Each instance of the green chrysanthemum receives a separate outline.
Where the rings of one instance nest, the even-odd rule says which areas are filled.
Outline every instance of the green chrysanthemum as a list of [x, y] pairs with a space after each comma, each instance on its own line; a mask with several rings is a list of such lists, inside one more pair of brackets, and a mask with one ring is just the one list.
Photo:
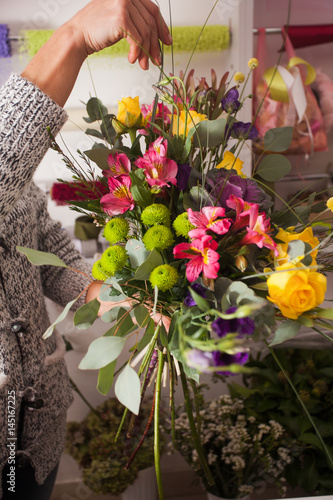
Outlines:
[[170, 229], [162, 224], [158, 226], [154, 226], [147, 230], [143, 238], [143, 241], [147, 249], [151, 251], [151, 250], [155, 249], [158, 251], [164, 250], [174, 243], [174, 238], [172, 233]]
[[170, 211], [165, 205], [161, 204], [152, 204], [144, 209], [141, 215], [141, 219], [144, 224], [152, 226], [157, 225], [161, 225], [170, 226]]
[[102, 266], [101, 261], [100, 259], [93, 264], [92, 271], [92, 277], [99, 281], [105, 281], [110, 275], [106, 273]]
[[112, 277], [115, 273], [115, 272], [121, 270], [125, 263], [128, 257], [127, 253], [124, 247], [118, 245], [114, 245], [105, 250], [101, 258], [101, 266], [104, 272]]
[[184, 212], [177, 217], [173, 223], [173, 226], [175, 230], [177, 236], [182, 236], [187, 237], [189, 231], [195, 228], [195, 226], [189, 221], [187, 212]]
[[177, 282], [179, 276], [177, 270], [173, 267], [167, 264], [156, 267], [152, 272], [149, 279], [151, 284], [153, 287], [157, 286], [159, 290], [164, 292], [174, 287]]
[[122, 241], [126, 241], [125, 240], [128, 235], [129, 230], [129, 226], [128, 222], [124, 219], [120, 218], [112, 218], [106, 225], [104, 229], [104, 233], [103, 234], [106, 240], [112, 244]]

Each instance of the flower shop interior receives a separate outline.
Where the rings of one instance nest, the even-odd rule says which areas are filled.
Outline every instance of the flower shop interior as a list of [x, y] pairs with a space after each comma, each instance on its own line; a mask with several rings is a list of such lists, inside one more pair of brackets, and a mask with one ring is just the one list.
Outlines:
[[[228, 70], [230, 80], [239, 73], [249, 74], [248, 61], [255, 57], [260, 62], [246, 80], [245, 96], [253, 96], [270, 69], [278, 63], [294, 82], [301, 85], [301, 98], [287, 77], [274, 88], [280, 97], [269, 95], [274, 111], [267, 126], [266, 110], [257, 114], [257, 129], [291, 126], [284, 105], [291, 98], [298, 114], [301, 106], [316, 106], [316, 124], [306, 117], [307, 125], [286, 155], [291, 165], [282, 178], [266, 177], [278, 210], [291, 200], [299, 206], [306, 205], [313, 192], [312, 204], [325, 204], [333, 195], [333, 96], [333, 1], [329, 0], [159, 0], [158, 4], [163, 15], [182, 36], [173, 56], [174, 74], [193, 68], [195, 85], [204, 77], [210, 86], [212, 68], [216, 73], [218, 82]], [[264, 343], [256, 343], [250, 353], [254, 370], [252, 375], [239, 373], [212, 379], [211, 375], [203, 374], [199, 382], [206, 385], [199, 392], [203, 427], [207, 423], [207, 431], [216, 443], [223, 428], [222, 415], [216, 408], [217, 398], [224, 395], [231, 427], [232, 416], [241, 413], [248, 419], [251, 438], [259, 441], [263, 433], [282, 435], [281, 426], [289, 429], [280, 443], [278, 460], [274, 454], [276, 450], [258, 447], [254, 453], [261, 454], [278, 470], [284, 460], [289, 469], [276, 488], [273, 476], [256, 477], [255, 468], [250, 479], [255, 488], [237, 491], [227, 498], [247, 498], [254, 500], [289, 498], [317, 498], [333, 500], [333, 468], [316, 433], [308, 423], [296, 396], [285, 381]], [[74, 386], [74, 402], [68, 412], [68, 441], [66, 451], [62, 457], [52, 500], [158, 500], [155, 478], [137, 478], [137, 470], [122, 475], [127, 451], [123, 441], [114, 442], [108, 453], [109, 466], [99, 462], [84, 475], [73, 442], [84, 442], [85, 436], [78, 424], [95, 408], [114, 396], [113, 387], [105, 397], [96, 390], [98, 370], [78, 368], [91, 342], [103, 335], [105, 324], [99, 319], [84, 331], [73, 326], [73, 312], [57, 327], [71, 347], [65, 356], [69, 374]], [[78, 152], [90, 149], [96, 137], [84, 133], [89, 126], [83, 118], [87, 115], [85, 103], [92, 97], [98, 97], [111, 113], [117, 114], [117, 99], [139, 96], [140, 104], [152, 104], [155, 93], [154, 86], [161, 78], [158, 68], [152, 65], [147, 72], [129, 64], [125, 53], [89, 57], [81, 71], [73, 91], [65, 107], [69, 118], [57, 140], [63, 150], [80, 161]], [[333, 458], [333, 352], [330, 341], [304, 322], [296, 336], [277, 348], [298, 391], [298, 396], [308, 408]], [[4, 83], [11, 73], [19, 73], [41, 42], [44, 30], [53, 30], [74, 14], [88, 0], [1, 0], [0, 23], [6, 40], [0, 39], [0, 85]], [[180, 408], [176, 423], [179, 451], [172, 450], [168, 417], [168, 381], [160, 392], [166, 415], [161, 422], [163, 447], [161, 463], [164, 498], [170, 500], [203, 500], [207, 497], [198, 473], [195, 451], [187, 446], [185, 429]], [[92, 264], [105, 248], [101, 233], [90, 236], [77, 224], [78, 213], [59, 203], [51, 194], [59, 178], [71, 182], [71, 175], [58, 153], [50, 150], [35, 173], [34, 182], [49, 196], [49, 211], [70, 234], [76, 247]], [[244, 174], [248, 176], [255, 172], [262, 150], [254, 150], [250, 143], [240, 153]], [[120, 484], [120, 490], [93, 491], [94, 482], [98, 482], [108, 467], [114, 469], [108, 482]], [[207, 461], [217, 475], [225, 475], [220, 450], [211, 448]], [[236, 119], [251, 123], [255, 113], [251, 98], [247, 98]], [[241, 434], [239, 423], [233, 427], [233, 456], [250, 467], [235, 436]], [[62, 311], [61, 307], [46, 299], [51, 321], [55, 321]], [[262, 419], [255, 431], [248, 413], [253, 404]], [[204, 24], [201, 47], [196, 51], [193, 31]], [[331, 209], [314, 226], [329, 230]], [[333, 280], [328, 272], [327, 308], [333, 299]], [[180, 385], [174, 394], [176, 407], [185, 403]], [[165, 75], [171, 74], [171, 56], [167, 51], [164, 63]], [[292, 45], [281, 50], [287, 27]], [[238, 474], [236, 461], [226, 474]], [[251, 383], [261, 387], [261, 393], [253, 394]], [[311, 83], [306, 86], [303, 76], [313, 75]], [[110, 415], [119, 412], [119, 408], [109, 406]], [[128, 359], [119, 355], [119, 366]], [[301, 461], [296, 460], [305, 448], [306, 452]], [[148, 489], [140, 483], [152, 481]], [[139, 423], [140, 438], [145, 427]], [[153, 383], [146, 393], [151, 398]], [[313, 212], [310, 216], [315, 220], [319, 213]], [[294, 57], [292, 70], [287, 64]], [[110, 418], [117, 428], [117, 419]], [[313, 98], [309, 104], [308, 90]], [[289, 465], [295, 459], [298, 466]]]

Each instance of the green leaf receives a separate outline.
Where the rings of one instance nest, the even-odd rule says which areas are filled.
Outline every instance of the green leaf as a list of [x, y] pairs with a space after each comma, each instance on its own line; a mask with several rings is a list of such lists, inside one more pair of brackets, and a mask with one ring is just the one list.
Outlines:
[[102, 139], [103, 139], [103, 135], [100, 131], [93, 129], [88, 128], [87, 130], [86, 128], [85, 134], [88, 135]]
[[326, 202], [322, 201], [312, 205], [311, 208], [311, 213], [319, 213], [323, 212], [327, 209], [327, 205]]
[[219, 119], [217, 120], [205, 120], [200, 122], [196, 127], [196, 131], [193, 136], [193, 143], [196, 148], [201, 147], [215, 148], [223, 142], [224, 138], [226, 123], [226, 119]]
[[152, 203], [152, 196], [150, 190], [144, 186], [142, 178], [140, 178], [140, 170], [143, 174], [143, 169], [139, 169], [136, 171], [130, 173], [130, 177], [132, 181], [130, 190], [134, 200], [138, 205], [144, 208], [148, 206]]
[[255, 173], [261, 176], [260, 177], [266, 181], [271, 182], [277, 181], [289, 173], [291, 167], [290, 163], [288, 159], [282, 155], [278, 154], [271, 154], [266, 156], [260, 163]]
[[131, 267], [136, 268], [142, 264], [148, 257], [150, 252], [146, 248], [142, 241], [137, 239], [131, 239], [127, 241], [126, 246], [125, 247], [129, 257]]
[[281, 324], [275, 332], [273, 340], [271, 341], [269, 345], [272, 346], [277, 345], [287, 340], [295, 337], [299, 331], [301, 325], [300, 324], [296, 322], [291, 320], [287, 320]]
[[107, 311], [101, 316], [101, 320], [106, 323], [110, 323], [116, 320], [118, 314], [120, 309], [123, 307], [121, 306], [114, 306], [116, 307], [112, 307], [109, 311]]
[[282, 127], [280, 128], [274, 128], [267, 131], [264, 138], [264, 145], [265, 151], [282, 152], [287, 150], [291, 143], [293, 132], [293, 127]]
[[168, 339], [168, 335], [163, 323], [161, 323], [160, 330], [160, 338], [161, 342], [164, 347], [168, 347], [168, 343], [169, 343]]
[[79, 329], [87, 329], [93, 324], [97, 317], [100, 306], [100, 302], [96, 298], [83, 305], [75, 312], [74, 317], [74, 326]]
[[95, 340], [90, 344], [88, 350], [86, 354], [81, 361], [79, 365], [79, 369], [99, 369], [107, 365], [116, 359], [121, 353], [126, 342], [126, 338], [122, 338], [117, 336], [110, 337], [109, 336], [105, 337], [102, 337]]
[[153, 249], [150, 253], [148, 257], [137, 269], [135, 275], [135, 279], [142, 280], [148, 280], [152, 271], [157, 267], [163, 264], [163, 259], [160, 253], [155, 249]]
[[155, 330], [155, 325], [154, 321], [150, 318], [150, 321], [146, 329], [144, 334], [139, 343], [137, 347], [137, 349], [139, 352], [147, 346], [145, 345], [148, 345], [154, 334]]
[[115, 360], [110, 363], [104, 367], [99, 370], [97, 385], [97, 391], [106, 396], [110, 390], [113, 384], [114, 373], [116, 365], [116, 360]]
[[115, 394], [119, 401], [134, 414], [138, 415], [139, 411], [141, 398], [140, 387], [140, 380], [135, 370], [128, 364], [127, 364], [124, 369], [119, 375], [116, 382], [115, 387]]
[[57, 255], [50, 253], [40, 251], [20, 246], [16, 246], [17, 250], [25, 255], [31, 263], [38, 266], [45, 265], [69, 268]]
[[117, 318], [117, 327], [119, 327], [117, 330], [117, 334], [122, 337], [134, 329], [138, 328], [137, 327], [133, 322], [130, 314], [127, 309], [126, 309], [122, 307], [119, 310]]
[[312, 433], [302, 433], [304, 434], [300, 435], [298, 439], [303, 442], [307, 444], [311, 445], [320, 450], [324, 452], [324, 450], [321, 442], [317, 435], [316, 435]]
[[317, 311], [316, 309], [316, 313], [319, 318], [332, 319], [333, 319], [333, 308], [321, 309], [319, 307]]
[[208, 311], [211, 309], [209, 303], [202, 297], [197, 293], [190, 287], [189, 286], [189, 290], [192, 297], [196, 303], [200, 310], [204, 311]]
[[65, 319], [69, 311], [75, 302], [76, 302], [77, 298], [67, 304], [64, 309], [58, 317], [48, 328], [43, 335], [43, 339], [45, 339], [52, 335], [54, 328], [61, 322]]
[[149, 322], [151, 318], [150, 317], [149, 312], [146, 307], [140, 304], [134, 308], [134, 314], [138, 325], [142, 328], [146, 326]]
[[102, 120], [103, 116], [108, 114], [108, 110], [107, 109], [99, 99], [95, 97], [91, 97], [93, 98], [90, 98], [86, 105], [86, 109], [90, 120], [93, 122], [97, 120]]
[[84, 154], [92, 161], [97, 164], [97, 166], [103, 170], [105, 170], [109, 169], [109, 165], [107, 159], [110, 154], [111, 154], [112, 150], [103, 148], [92, 148], [94, 149], [84, 151]]

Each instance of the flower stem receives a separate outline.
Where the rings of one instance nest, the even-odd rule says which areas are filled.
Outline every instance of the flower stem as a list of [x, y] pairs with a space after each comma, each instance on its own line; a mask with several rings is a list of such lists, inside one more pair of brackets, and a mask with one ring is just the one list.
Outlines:
[[215, 482], [210, 470], [205, 456], [201, 445], [200, 438], [197, 431], [193, 414], [191, 405], [191, 401], [188, 388], [187, 381], [182, 365], [180, 365], [181, 377], [182, 385], [184, 394], [185, 406], [188, 418], [192, 436], [196, 451], [197, 451], [198, 455], [208, 486], [214, 486]]
[[129, 135], [131, 140], [131, 144], [133, 145], [135, 140], [136, 140], [136, 130], [131, 128], [130, 130], [129, 128]]
[[164, 500], [164, 495], [161, 475], [160, 452], [160, 440], [159, 417], [160, 404], [161, 390], [161, 385], [164, 363], [164, 357], [163, 353], [159, 349], [158, 354], [158, 371], [156, 380], [155, 391], [155, 397], [154, 420], [154, 450], [155, 468], [157, 485], [159, 497], [159, 500]]

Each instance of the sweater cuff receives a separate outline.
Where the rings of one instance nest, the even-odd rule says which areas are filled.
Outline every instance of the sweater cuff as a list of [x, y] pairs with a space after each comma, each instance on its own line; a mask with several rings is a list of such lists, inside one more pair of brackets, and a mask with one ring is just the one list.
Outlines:
[[3, 87], [0, 91], [0, 142], [11, 150], [22, 151], [22, 148], [29, 147], [29, 138], [36, 141], [37, 136], [41, 148], [45, 148], [45, 151], [40, 151], [42, 157], [45, 153], [49, 144], [46, 127], [49, 126], [53, 135], [57, 134], [67, 119], [67, 113], [48, 96], [44, 93], [31, 82], [18, 75], [13, 75]]

